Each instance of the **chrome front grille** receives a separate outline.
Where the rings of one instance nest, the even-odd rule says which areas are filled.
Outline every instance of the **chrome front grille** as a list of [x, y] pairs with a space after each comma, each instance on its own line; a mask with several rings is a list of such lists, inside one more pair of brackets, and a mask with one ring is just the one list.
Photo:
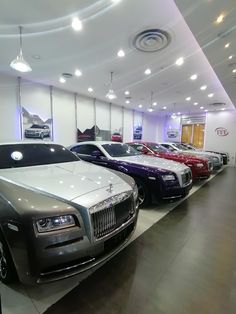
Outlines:
[[115, 229], [116, 223], [116, 218], [115, 213], [114, 206], [107, 208], [98, 212], [93, 213], [92, 216], [93, 223], [94, 233], [95, 238], [100, 238], [108, 234], [113, 230]]
[[192, 176], [191, 171], [188, 171], [186, 172], [181, 175], [182, 181], [183, 186], [187, 185], [191, 182], [192, 178]]
[[134, 206], [133, 197], [129, 197], [129, 198], [119, 203], [91, 214], [94, 232], [94, 236], [97, 240], [105, 236], [121, 226], [122, 224], [126, 222], [131, 218], [132, 218], [135, 213], [135, 210]]

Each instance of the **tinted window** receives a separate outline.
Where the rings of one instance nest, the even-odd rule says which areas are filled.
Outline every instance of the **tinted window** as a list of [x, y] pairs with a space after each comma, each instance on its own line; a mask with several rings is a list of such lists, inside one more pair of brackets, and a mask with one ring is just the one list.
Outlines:
[[94, 145], [90, 145], [84, 144], [86, 145], [79, 145], [75, 147], [74, 147], [70, 150], [79, 154], [86, 155], [91, 155], [92, 153], [92, 152], [96, 151], [100, 151], [99, 148], [98, 148]]
[[140, 155], [140, 153], [132, 147], [130, 145], [124, 144], [105, 144], [101, 146], [107, 151], [110, 156], [115, 157], [120, 157], [131, 156]]
[[174, 143], [173, 145], [179, 149], [182, 150], [187, 150], [187, 148], [183, 145], [179, 143]]
[[45, 127], [45, 125], [37, 125], [35, 124], [31, 126], [31, 128], [44, 129]]
[[129, 144], [129, 145], [138, 151], [141, 151], [142, 150], [144, 146], [141, 144]]
[[62, 146], [53, 144], [10, 144], [8, 145], [0, 145], [0, 169], [7, 168], [21, 167], [41, 165], [48, 164], [68, 162], [77, 161], [80, 159], [79, 158]]

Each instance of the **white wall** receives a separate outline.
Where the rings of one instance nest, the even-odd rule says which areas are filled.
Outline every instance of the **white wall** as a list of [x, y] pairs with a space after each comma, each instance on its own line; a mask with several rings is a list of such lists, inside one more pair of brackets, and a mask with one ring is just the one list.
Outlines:
[[4, 142], [5, 141], [9, 141], [18, 140], [21, 138], [20, 125], [19, 114], [20, 116], [20, 108], [18, 104], [17, 90], [18, 90], [17, 82], [17, 78], [7, 77], [0, 76], [0, 141]]
[[67, 93], [58, 89], [52, 89], [53, 109], [53, 127], [54, 141], [63, 145], [68, 146], [76, 142], [76, 133], [75, 131], [76, 127], [75, 104], [75, 96], [71, 93]]
[[131, 142], [133, 139], [133, 127], [134, 123], [133, 118], [133, 111], [132, 111], [128, 109], [124, 108], [124, 120], [123, 133], [124, 131], [123, 138], [123, 142]]
[[[222, 111], [220, 112], [207, 113], [205, 132], [205, 144], [204, 148], [209, 150], [224, 151], [228, 152], [230, 155], [230, 164], [235, 166], [236, 144], [236, 111]], [[217, 135], [216, 129], [220, 127], [227, 129], [228, 135], [226, 136], [221, 136]]]
[[95, 99], [78, 95], [77, 96], [77, 128], [81, 130], [80, 131], [84, 132], [87, 128], [88, 129], [92, 128], [95, 124], [95, 113], [94, 100]]
[[122, 135], [123, 131], [123, 116], [122, 107], [117, 106], [113, 105], [111, 107], [111, 133], [116, 132], [120, 132]]

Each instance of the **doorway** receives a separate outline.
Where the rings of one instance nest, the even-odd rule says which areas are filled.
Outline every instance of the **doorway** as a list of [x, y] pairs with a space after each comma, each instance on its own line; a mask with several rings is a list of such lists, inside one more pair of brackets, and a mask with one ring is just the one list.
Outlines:
[[203, 148], [204, 144], [204, 134], [205, 124], [189, 124], [185, 125], [182, 125], [182, 134], [181, 141], [184, 143], [188, 143], [193, 145], [197, 148]]

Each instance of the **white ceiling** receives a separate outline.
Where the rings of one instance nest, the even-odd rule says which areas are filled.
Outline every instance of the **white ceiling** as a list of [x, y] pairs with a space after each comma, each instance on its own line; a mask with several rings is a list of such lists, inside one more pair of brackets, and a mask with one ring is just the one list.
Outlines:
[[[236, 104], [235, 89], [228, 82], [230, 76], [221, 70], [221, 66], [214, 67], [216, 75], [208, 60], [219, 63], [218, 58], [222, 58], [214, 46], [208, 45], [204, 51], [207, 55], [208, 59], [200, 48], [199, 43], [204, 46], [211, 38], [209, 32], [215, 33], [215, 26], [210, 27], [215, 18], [221, 11], [220, 2], [225, 9], [229, 4], [229, 10], [236, 6], [236, 0], [201, 0], [201, 6], [195, 6], [196, 0], [175, 0], [191, 28], [191, 31], [173, 0], [121, 0], [115, 4], [110, 0], [91, 1], [81, 0], [42, 0], [38, 2], [26, 0], [15, 1], [3, 0], [2, 9], [0, 13], [0, 43], [1, 47], [0, 62], [0, 72], [12, 75], [20, 76], [9, 67], [10, 62], [15, 58], [19, 51], [18, 31], [17, 26], [22, 24], [24, 33], [23, 40], [23, 52], [25, 59], [29, 62], [33, 69], [32, 73], [22, 74], [24, 78], [104, 100], [109, 87], [110, 71], [114, 71], [114, 80], [113, 87], [118, 96], [115, 103], [119, 105], [138, 110], [138, 105], [142, 103], [144, 112], [150, 106], [151, 90], [154, 94], [153, 101], [157, 101], [155, 112], [159, 114], [166, 112], [160, 109], [167, 105], [167, 112], [178, 112], [184, 113], [201, 112], [201, 104], [205, 109], [213, 110], [209, 104], [213, 102], [221, 102], [226, 103], [226, 109], [233, 109], [232, 99]], [[138, 32], [151, 27], [155, 27], [163, 29], [169, 32], [172, 38], [170, 45], [166, 48], [156, 53], [145, 53], [135, 50], [132, 46], [132, 38]], [[70, 79], [64, 84], [59, 83], [59, 76], [65, 72], [73, 73], [76, 67], [82, 70], [83, 76], [78, 78], [74, 77]], [[79, 16], [83, 23], [83, 30], [79, 32], [74, 32], [70, 26], [72, 16]], [[184, 66], [177, 67], [174, 61], [181, 56], [185, 58]], [[125, 103], [125, 89], [130, 91], [131, 101], [130, 105]], [[118, 58], [116, 54], [121, 47], [126, 53], [125, 58]], [[194, 73], [198, 74], [198, 80], [192, 81], [188, 78]], [[153, 70], [150, 76], [143, 75], [146, 68]], [[205, 92], [200, 91], [200, 86], [205, 85], [209, 86]], [[86, 90], [91, 86], [95, 91], [91, 94]], [[215, 93], [211, 99], [206, 96], [210, 93]], [[35, 60], [34, 55], [40, 55], [40, 60]], [[188, 102], [184, 99], [189, 96], [193, 99]], [[198, 102], [199, 106], [194, 106], [193, 102]], [[222, 80], [225, 90], [218, 78]]]

